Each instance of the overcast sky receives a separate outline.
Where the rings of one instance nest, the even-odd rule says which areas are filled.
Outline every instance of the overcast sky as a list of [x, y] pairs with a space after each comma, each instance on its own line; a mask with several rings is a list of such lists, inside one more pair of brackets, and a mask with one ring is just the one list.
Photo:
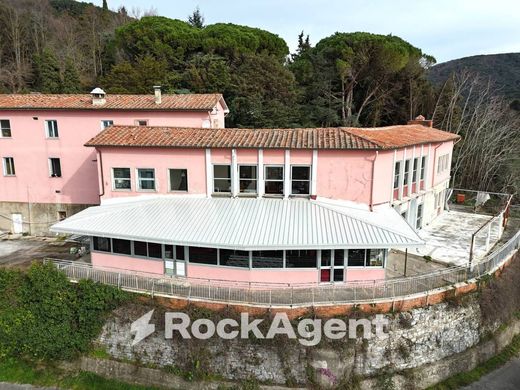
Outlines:
[[[513, 52], [520, 52], [520, 0], [330, 0], [326, 1], [314, 0], [161, 0], [157, 1], [137, 0], [108, 0], [109, 8], [116, 9], [123, 3], [129, 11], [135, 6], [143, 10], [149, 9], [152, 4], [159, 15], [185, 20], [195, 7], [199, 5], [207, 24], [219, 22], [228, 22], [262, 28], [284, 37], [292, 52], [296, 45], [298, 35], [301, 30], [310, 35], [312, 44], [337, 31], [344, 32], [365, 31], [374, 33], [398, 35], [426, 53], [434, 56], [440, 62], [471, 55]], [[103, 0], [89, 0], [100, 6]]]

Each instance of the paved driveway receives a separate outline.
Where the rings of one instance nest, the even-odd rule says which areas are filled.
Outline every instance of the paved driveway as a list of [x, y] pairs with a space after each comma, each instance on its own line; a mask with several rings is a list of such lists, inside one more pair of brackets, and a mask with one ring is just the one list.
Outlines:
[[496, 390], [516, 390], [520, 389], [520, 358], [515, 358], [500, 368], [484, 376], [477, 382], [463, 388], [463, 390], [487, 390], [491, 389]]

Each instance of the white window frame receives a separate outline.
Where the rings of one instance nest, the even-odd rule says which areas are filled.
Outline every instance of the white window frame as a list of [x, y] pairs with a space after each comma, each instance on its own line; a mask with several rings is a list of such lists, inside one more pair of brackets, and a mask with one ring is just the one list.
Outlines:
[[[9, 177], [16, 176], [15, 164], [14, 163], [14, 158], [9, 156], [10, 157], [4, 157], [2, 158], [3, 164], [3, 175]], [[8, 173], [8, 167], [11, 172], [12, 173]]]
[[[415, 226], [416, 230], [421, 229], [422, 227], [422, 223], [424, 215], [424, 207], [423, 203], [419, 203], [417, 206], [416, 213], [416, 217]], [[421, 211], [419, 214], [419, 210]]]
[[[285, 171], [285, 166], [282, 164], [267, 164], [269, 165], [264, 165], [264, 195], [267, 196], [284, 196], [284, 192], [285, 186], [284, 187]], [[269, 183], [270, 182], [281, 182], [282, 184], [282, 193], [280, 194], [268, 194], [265, 189], [267, 188], [267, 183]], [[267, 173], [267, 169], [270, 168], [282, 168], [282, 178], [280, 179], [269, 179]]]
[[[359, 248], [357, 249], [353, 249], [345, 250], [345, 257], [344, 262], [348, 274], [348, 269], [366, 269], [364, 268], [373, 269], [384, 269], [387, 261], [388, 251], [384, 249], [380, 248]], [[350, 250], [365, 250], [364, 259], [364, 266], [352, 266], [348, 265], [349, 256], [350, 254]], [[382, 265], [378, 266], [374, 266], [368, 265], [370, 260], [370, 250], [377, 250], [382, 251], [383, 254]]]
[[411, 182], [412, 184], [417, 182], [418, 168], [419, 161], [419, 157], [414, 157], [416, 158], [412, 159], [412, 180]]
[[[157, 176], [156, 175], [155, 168], [137, 168], [135, 169], [136, 175], [136, 187], [137, 191], [142, 192], [157, 192], [158, 188]], [[154, 176], [153, 179], [147, 178], [140, 179], [139, 175], [139, 171], [141, 171], [142, 170], [149, 170], [153, 171]], [[148, 181], [153, 181], [154, 185], [154, 189], [143, 189], [140, 184], [141, 180]]]
[[[312, 166], [307, 164], [295, 164], [290, 166], [290, 192], [291, 196], [309, 197], [311, 193], [312, 173]], [[292, 191], [293, 185], [293, 181], [304, 182], [308, 182], [309, 193], [305, 194], [294, 194]], [[303, 167], [308, 168], [309, 174], [309, 179], [305, 180], [293, 179], [293, 168], [295, 167]]]
[[[127, 167], [113, 167], [111, 168], [112, 180], [112, 190], [115, 191], [120, 191], [125, 192], [132, 191], [132, 183], [131, 172], [131, 168]], [[128, 169], [129, 174], [129, 178], [117, 178], [119, 180], [127, 180], [130, 184], [130, 188], [117, 188], [116, 185], [116, 179], [114, 172], [117, 169]]]
[[[258, 178], [259, 174], [259, 166], [256, 164], [238, 164], [237, 168], [238, 170], [237, 177], [238, 175], [238, 193], [242, 195], [248, 195], [246, 194], [256, 195], [258, 194], [258, 190], [259, 182]], [[240, 173], [241, 166], [242, 167], [255, 167], [256, 169], [256, 177], [254, 178], [241, 178]], [[254, 192], [250, 192], [242, 191], [240, 189], [240, 185], [242, 181], [254, 181], [255, 183], [255, 188], [256, 188]]]
[[[221, 164], [215, 163], [217, 164], [212, 164], [212, 193], [215, 194], [225, 194], [223, 195], [231, 194], [233, 190], [233, 173], [232, 164]], [[219, 191], [215, 191], [215, 180], [229, 180], [230, 182], [230, 191]], [[218, 166], [224, 166], [229, 167], [229, 177], [216, 177], [215, 174], [215, 167]]]
[[[45, 131], [47, 140], [48, 139], [58, 139], [59, 137], [59, 132], [58, 121], [55, 119], [44, 120]], [[55, 124], [56, 125], [51, 128], [50, 126], [51, 122]]]
[[[167, 169], [168, 181], [168, 192], [181, 193], [187, 193], [189, 190], [188, 168], [169, 168]], [[186, 190], [173, 190], [171, 187], [171, 180], [170, 171], [172, 170], [185, 170], [186, 172]]]
[[[49, 157], [48, 160], [49, 177], [55, 178], [59, 178], [63, 176], [63, 171], [61, 163], [61, 158], [57, 157]], [[59, 162], [60, 170], [60, 174], [59, 176], [54, 174], [53, 171], [53, 167], [52, 160], [58, 160]]]
[[[12, 130], [11, 126], [10, 119], [0, 119], [0, 121], [7, 121], [9, 125], [9, 127], [2, 127], [0, 122], [0, 138], [12, 138]], [[3, 132], [5, 129], [9, 129], [9, 135], [4, 137]]]
[[[112, 126], [114, 124], [113, 120], [101, 120], [100, 124], [101, 130], [103, 130], [110, 126]], [[106, 123], [111, 123], [109, 124]]]
[[393, 190], [397, 190], [400, 188], [401, 174], [401, 166], [403, 162], [401, 161], [396, 161], [394, 165], [393, 177], [393, 181], [392, 186], [393, 184]]
[[422, 156], [421, 169], [421, 170], [419, 174], [419, 181], [424, 181], [426, 177], [427, 161], [427, 156]]

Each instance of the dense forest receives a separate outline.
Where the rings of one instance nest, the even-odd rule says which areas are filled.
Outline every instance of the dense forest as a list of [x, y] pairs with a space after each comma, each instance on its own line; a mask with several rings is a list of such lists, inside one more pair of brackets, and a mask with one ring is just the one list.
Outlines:
[[227, 119], [227, 127], [378, 126], [401, 123], [420, 114], [433, 119], [436, 126], [460, 134], [465, 138], [457, 145], [454, 184], [463, 187], [517, 192], [520, 187], [519, 163], [513, 163], [519, 147], [519, 113], [509, 108], [511, 103], [497, 95], [489, 79], [476, 73], [462, 71], [450, 74], [436, 84], [428, 80], [435, 59], [397, 36], [358, 32], [350, 33], [338, 32], [313, 44], [310, 37], [301, 32], [296, 53], [290, 53], [286, 42], [277, 35], [261, 29], [227, 23], [205, 24], [203, 14], [197, 9], [183, 21], [156, 16], [154, 11], [127, 10], [123, 7], [115, 11], [109, 9], [105, 0], [102, 8], [69, 0], [0, 0], [0, 93], [40, 92], [45, 93], [66, 93], [87, 92], [98, 85], [110, 93], [151, 93], [151, 86], [160, 84], [167, 93], [208, 92], [223, 92], [231, 111]]

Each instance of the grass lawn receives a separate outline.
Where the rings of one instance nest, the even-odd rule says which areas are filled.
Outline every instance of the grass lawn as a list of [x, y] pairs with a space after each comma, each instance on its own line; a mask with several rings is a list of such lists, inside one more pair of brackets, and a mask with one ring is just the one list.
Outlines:
[[57, 387], [65, 389], [84, 390], [152, 390], [154, 389], [159, 390], [159, 388], [128, 384], [117, 380], [107, 379], [95, 374], [87, 372], [81, 372], [77, 374], [69, 374], [55, 367], [44, 366], [36, 368], [29, 364], [23, 361], [12, 359], [0, 360], [0, 382], [7, 382], [42, 386]]

